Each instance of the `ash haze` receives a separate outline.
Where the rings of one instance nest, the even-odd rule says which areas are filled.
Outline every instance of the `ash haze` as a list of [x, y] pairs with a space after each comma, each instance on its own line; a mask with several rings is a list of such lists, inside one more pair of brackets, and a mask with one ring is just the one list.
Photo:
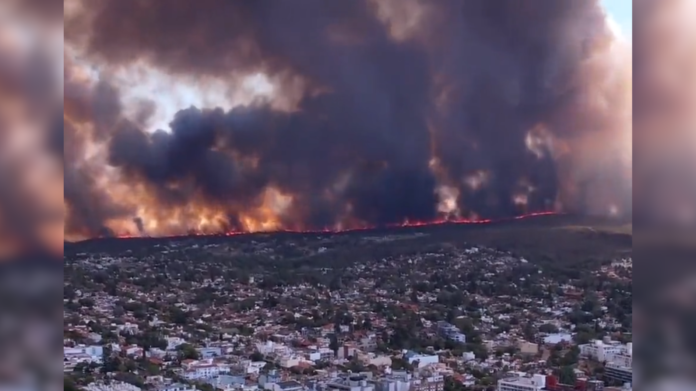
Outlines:
[[631, 50], [599, 0], [496, 0], [456, 2], [389, 1], [303, 2], [254, 1], [153, 3], [135, 0], [72, 1], [65, 6], [65, 233], [68, 238], [129, 234], [164, 235], [190, 232], [337, 229], [418, 221], [498, 218], [543, 211], [631, 215]]
[[55, 254], [61, 252], [63, 247], [63, 216], [64, 212], [62, 171], [59, 159], [62, 152], [62, 124], [57, 117], [62, 105], [61, 60], [63, 47], [61, 38], [62, 24], [58, 6], [50, 1], [38, 0], [22, 1], [8, 0], [0, 3], [0, 259], [12, 258], [19, 253]]
[[634, 126], [636, 159], [634, 165], [636, 180], [636, 222], [670, 224], [677, 223], [692, 225], [696, 222], [696, 28], [692, 20], [696, 12], [696, 2], [688, 0], [669, 0], [660, 2], [646, 1], [634, 1], [636, 28], [634, 35], [635, 97]]

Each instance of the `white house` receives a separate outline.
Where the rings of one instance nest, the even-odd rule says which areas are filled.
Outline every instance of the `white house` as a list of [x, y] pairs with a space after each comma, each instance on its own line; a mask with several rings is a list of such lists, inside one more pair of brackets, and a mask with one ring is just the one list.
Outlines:
[[179, 346], [187, 342], [183, 339], [179, 337], [168, 337], [165, 339], [167, 343], [166, 351], [167, 350], [171, 351], [174, 350]]
[[309, 360], [314, 362], [319, 361], [329, 361], [333, 359], [335, 355], [333, 350], [323, 347], [310, 352], [308, 356]]
[[75, 347], [64, 347], [64, 357], [68, 358], [68, 357], [76, 355], [84, 355], [92, 357], [94, 362], [95, 361], [101, 362], [103, 354], [103, 347], [98, 345], [93, 345], [89, 346], [83, 345], [79, 345]]
[[162, 384], [157, 387], [156, 386], [156, 391], [197, 391], [197, 389], [193, 386], [181, 383], [171, 383], [169, 384]]
[[79, 345], [76, 347], [64, 347], [64, 359], [63, 363], [64, 367], [64, 371], [72, 371], [78, 363], [90, 363], [101, 364], [103, 360], [103, 347], [96, 345], [91, 346]]
[[229, 366], [224, 364], [218, 364], [214, 363], [213, 359], [208, 359], [204, 360], [187, 362], [183, 365], [184, 369], [181, 376], [188, 380], [196, 380], [218, 376], [219, 374], [229, 372]]
[[282, 368], [290, 368], [299, 365], [303, 360], [299, 357], [295, 355], [287, 355], [282, 357], [281, 358], [279, 364]]
[[135, 333], [139, 332], [139, 328], [138, 324], [134, 324], [127, 322], [124, 324], [118, 325], [116, 326], [119, 332], [121, 332], [129, 334], [135, 334]]
[[141, 391], [141, 388], [127, 383], [116, 381], [112, 381], [108, 383], [98, 382], [91, 383], [84, 388], [87, 391]]
[[249, 362], [249, 363], [246, 367], [246, 373], [249, 374], [259, 375], [261, 370], [265, 367], [267, 363], [264, 361], [256, 361], [254, 362]]
[[418, 364], [418, 368], [422, 368], [426, 366], [431, 364], [435, 364], [439, 363], [439, 355], [431, 355], [417, 354], [413, 352], [408, 352], [405, 356], [409, 363], [410, 364], [414, 364], [417, 360]]

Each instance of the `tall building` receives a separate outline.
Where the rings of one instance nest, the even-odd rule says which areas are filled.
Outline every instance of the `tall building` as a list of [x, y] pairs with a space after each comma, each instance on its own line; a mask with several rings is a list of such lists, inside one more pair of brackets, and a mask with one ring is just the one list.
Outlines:
[[633, 383], [632, 353], [632, 342], [625, 345], [618, 342], [605, 339], [604, 341], [600, 340], [595, 340], [588, 344], [580, 345], [580, 354], [593, 360], [605, 363], [605, 377], [625, 383]]
[[632, 357], [632, 342], [625, 345], [617, 341], [612, 341], [608, 339], [604, 340], [595, 340], [587, 344], [579, 345], [581, 355], [600, 362], [608, 361], [623, 360]]
[[625, 366], [620, 364], [611, 362], [607, 362], [605, 366], [605, 377], [625, 383], [633, 383], [633, 368], [629, 366]]

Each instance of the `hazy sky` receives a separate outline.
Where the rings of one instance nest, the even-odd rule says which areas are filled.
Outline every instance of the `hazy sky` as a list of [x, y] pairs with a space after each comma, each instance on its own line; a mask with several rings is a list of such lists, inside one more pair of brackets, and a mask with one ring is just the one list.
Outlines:
[[612, 18], [618, 23], [626, 37], [631, 38], [632, 34], [632, 0], [602, 0]]

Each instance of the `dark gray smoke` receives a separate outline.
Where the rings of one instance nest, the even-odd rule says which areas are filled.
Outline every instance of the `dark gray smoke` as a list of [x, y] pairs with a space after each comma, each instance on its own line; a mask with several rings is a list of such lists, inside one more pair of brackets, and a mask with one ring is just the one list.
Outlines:
[[[612, 112], [591, 112], [584, 97], [598, 75], [585, 64], [601, 55], [612, 40], [597, 0], [482, 0], [407, 3], [423, 15], [407, 39], [397, 38], [372, 1], [208, 1], [165, 3], [131, 0], [84, 2], [85, 12], [66, 19], [67, 42], [83, 43], [88, 57], [113, 65], [142, 60], [170, 74], [216, 76], [262, 72], [280, 79], [296, 76], [305, 81], [306, 92], [293, 112], [281, 111], [264, 101], [230, 110], [191, 108], [178, 112], [171, 122], [171, 132], [145, 133], [137, 121], [123, 118], [116, 90], [104, 84], [97, 88], [92, 103], [86, 102], [99, 139], [108, 140], [108, 164], [119, 169], [129, 183], [146, 186], [160, 209], [180, 209], [193, 202], [226, 212], [229, 228], [240, 228], [239, 214], [257, 205], [265, 188], [273, 187], [293, 196], [293, 207], [281, 217], [288, 228], [330, 227], [347, 215], [358, 221], [376, 224], [438, 219], [438, 185], [446, 184], [459, 190], [458, 205], [463, 212], [491, 218], [552, 209], [559, 197], [572, 193], [564, 205], [567, 210], [592, 211], [592, 202], [578, 201], [578, 191], [562, 190], [574, 168], [555, 152], [558, 147], [547, 141], [538, 157], [526, 145], [529, 130], [544, 123], [549, 134], [540, 135], [564, 145], [577, 139], [600, 138], [612, 133]], [[85, 208], [83, 197], [67, 196], [75, 231], [94, 232], [96, 226], [104, 227], [114, 208], [104, 208], [94, 198], [106, 197], [83, 179], [69, 184], [88, 187], [87, 193], [73, 188], [69, 194], [88, 194], [90, 208]], [[478, 191], [466, 186], [466, 177], [485, 170], [488, 180]], [[589, 186], [599, 186], [594, 170], [580, 178]], [[143, 217], [123, 214], [126, 221], [135, 218], [138, 231], [143, 233]], [[518, 194], [527, 195], [526, 205], [521, 205]], [[597, 198], [592, 190], [585, 196]]]

